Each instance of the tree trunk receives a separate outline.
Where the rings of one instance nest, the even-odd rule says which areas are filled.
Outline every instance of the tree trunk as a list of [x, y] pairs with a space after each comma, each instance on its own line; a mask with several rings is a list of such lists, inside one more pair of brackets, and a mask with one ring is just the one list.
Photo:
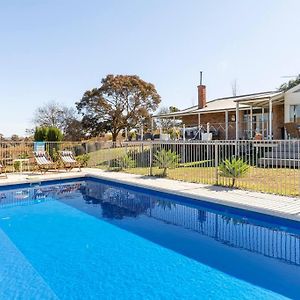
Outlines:
[[232, 183], [231, 188], [233, 188], [235, 184], [235, 177], [232, 178]]
[[112, 142], [114, 142], [114, 144], [117, 140], [118, 133], [114, 132], [112, 132]]
[[163, 172], [162, 176], [165, 177], [167, 176], [167, 169], [166, 166], [163, 170]]

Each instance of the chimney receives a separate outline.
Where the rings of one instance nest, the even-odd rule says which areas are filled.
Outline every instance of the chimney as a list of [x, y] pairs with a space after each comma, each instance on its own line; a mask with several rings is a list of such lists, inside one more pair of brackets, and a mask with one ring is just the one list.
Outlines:
[[201, 83], [198, 87], [198, 108], [200, 109], [206, 106], [206, 86], [202, 84]]

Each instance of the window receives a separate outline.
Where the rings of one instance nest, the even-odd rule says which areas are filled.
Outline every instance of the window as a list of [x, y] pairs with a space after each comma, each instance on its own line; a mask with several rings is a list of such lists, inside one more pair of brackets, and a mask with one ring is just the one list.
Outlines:
[[290, 122], [293, 122], [300, 123], [300, 105], [291, 105], [290, 108]]

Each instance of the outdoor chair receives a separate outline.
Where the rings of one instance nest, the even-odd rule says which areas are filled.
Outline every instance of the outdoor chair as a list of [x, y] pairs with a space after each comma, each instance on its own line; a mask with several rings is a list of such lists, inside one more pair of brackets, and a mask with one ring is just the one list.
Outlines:
[[300, 137], [300, 125], [299, 123], [291, 122], [289, 123], [285, 123], [284, 125], [286, 130], [289, 137], [293, 139], [299, 139]]
[[56, 170], [57, 169], [57, 165], [53, 161], [46, 151], [34, 151], [33, 153], [37, 169], [41, 171], [42, 173], [44, 172], [45, 174], [48, 170], [52, 169]]
[[7, 178], [6, 170], [5, 167], [1, 162], [0, 160], [0, 175], [3, 179], [3, 177], [6, 178]]
[[68, 172], [68, 170], [70, 171], [74, 168], [79, 168], [79, 171], [81, 171], [81, 164], [77, 161], [72, 152], [73, 151], [61, 151], [60, 150], [59, 155], [60, 160], [64, 167]]

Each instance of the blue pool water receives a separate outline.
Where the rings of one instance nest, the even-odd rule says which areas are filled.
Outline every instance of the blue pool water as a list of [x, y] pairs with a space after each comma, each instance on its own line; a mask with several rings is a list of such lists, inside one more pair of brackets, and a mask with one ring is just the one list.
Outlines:
[[300, 232], [298, 223], [224, 207], [172, 196], [87, 178], [83, 180], [70, 181], [48, 185], [24, 186], [0, 190], [0, 299], [266, 299], [300, 299]]

